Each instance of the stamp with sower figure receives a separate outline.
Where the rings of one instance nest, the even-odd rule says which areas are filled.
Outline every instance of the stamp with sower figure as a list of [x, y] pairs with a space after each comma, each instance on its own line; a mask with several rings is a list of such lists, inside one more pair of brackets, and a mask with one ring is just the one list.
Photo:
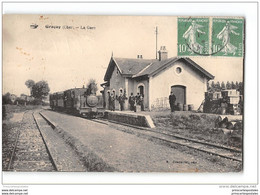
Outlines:
[[178, 18], [178, 56], [191, 56], [204, 55], [208, 55], [209, 53], [209, 18]]
[[232, 18], [211, 18], [213, 17], [205, 18], [190, 18], [178, 18], [178, 56], [216, 56], [239, 57], [243, 57], [244, 47], [243, 39], [244, 37], [244, 19]]
[[212, 25], [212, 55], [219, 56], [243, 57], [243, 38], [244, 20], [242, 19], [229, 19], [217, 18], [213, 18]]

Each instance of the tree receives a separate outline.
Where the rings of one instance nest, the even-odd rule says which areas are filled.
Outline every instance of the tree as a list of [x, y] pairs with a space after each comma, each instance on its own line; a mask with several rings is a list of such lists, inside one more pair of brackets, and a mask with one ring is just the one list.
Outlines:
[[215, 90], [215, 84], [213, 80], [211, 83], [211, 91], [209, 92], [214, 92]]
[[225, 84], [222, 80], [221, 85], [221, 90], [225, 90], [226, 88]]
[[207, 84], [207, 92], [210, 92], [211, 90], [211, 88], [208, 81]]
[[33, 97], [37, 99], [42, 100], [49, 94], [50, 89], [48, 84], [47, 81], [42, 81], [44, 80], [40, 81], [36, 83], [32, 86], [32, 88], [31, 92]]
[[221, 88], [219, 80], [215, 85], [215, 91], [221, 91]]
[[87, 95], [96, 95], [97, 90], [98, 90], [96, 81], [94, 80], [96, 79], [90, 79], [87, 85]]
[[26, 81], [25, 84], [30, 90], [30, 94], [32, 95], [32, 88], [35, 84], [36, 83], [32, 80], [30, 79]]
[[227, 91], [228, 90], [232, 89], [232, 87], [229, 81], [227, 81], [226, 86]]
[[237, 91], [239, 88], [239, 84], [237, 80], [235, 84]]
[[11, 94], [9, 92], [7, 93], [6, 94], [2, 96], [2, 104], [12, 104], [11, 98]]
[[243, 82], [239, 82], [239, 89], [238, 89], [240, 93], [240, 95], [244, 95], [244, 89]]
[[234, 82], [232, 80], [231, 85], [232, 90], [233, 89], [236, 89], [236, 86]]

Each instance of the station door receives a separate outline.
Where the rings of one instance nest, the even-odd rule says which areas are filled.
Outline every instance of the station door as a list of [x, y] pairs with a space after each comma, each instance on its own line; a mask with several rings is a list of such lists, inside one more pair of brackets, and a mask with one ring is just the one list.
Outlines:
[[179, 103], [182, 104], [186, 104], [186, 87], [181, 85], [173, 85], [172, 87], [171, 85], [171, 90], [176, 97], [176, 101], [175, 104]]

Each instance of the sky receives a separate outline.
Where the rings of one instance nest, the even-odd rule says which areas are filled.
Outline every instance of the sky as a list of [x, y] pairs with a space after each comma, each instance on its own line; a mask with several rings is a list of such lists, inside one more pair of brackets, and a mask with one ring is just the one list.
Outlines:
[[[96, 80], [101, 90], [100, 84], [104, 82], [103, 79], [112, 54], [114, 57], [131, 58], [135, 58], [140, 54], [146, 59], [154, 59], [156, 51], [155, 42], [155, 27], [158, 26], [158, 48], [165, 45], [168, 52], [168, 57], [173, 57], [177, 56], [177, 17], [171, 16], [93, 16], [61, 15], [3, 15], [3, 94], [9, 92], [18, 95], [23, 93], [29, 95], [29, 90], [25, 85], [26, 80], [31, 79], [37, 82], [41, 80], [47, 81], [50, 87], [50, 93], [51, 93], [85, 85], [92, 78]], [[207, 57], [198, 56], [190, 58], [216, 77], [213, 81], [243, 81], [243, 58], [237, 57]], [[32, 23], [38, 25], [36, 29], [31, 28]]]

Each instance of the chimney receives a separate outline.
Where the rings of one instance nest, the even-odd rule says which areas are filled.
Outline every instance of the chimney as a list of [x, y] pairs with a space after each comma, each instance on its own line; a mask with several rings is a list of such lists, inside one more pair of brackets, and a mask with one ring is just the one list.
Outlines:
[[159, 61], [162, 61], [167, 59], [168, 57], [168, 51], [167, 51], [165, 46], [161, 46], [159, 52], [158, 50], [159, 56]]
[[137, 59], [143, 59], [142, 55], [137, 55]]

